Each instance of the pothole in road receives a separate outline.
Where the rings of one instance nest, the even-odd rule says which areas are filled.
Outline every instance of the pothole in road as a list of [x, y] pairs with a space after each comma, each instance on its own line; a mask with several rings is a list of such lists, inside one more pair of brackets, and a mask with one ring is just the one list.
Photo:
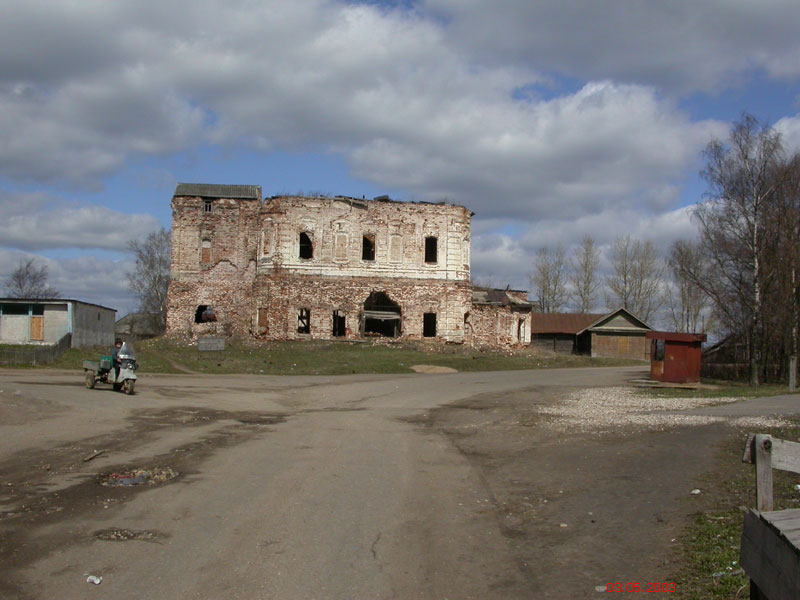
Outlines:
[[151, 469], [134, 469], [104, 474], [100, 474], [98, 478], [101, 485], [109, 487], [147, 485], [154, 485], [161, 484], [176, 477], [180, 474], [170, 467], [160, 467]]
[[255, 416], [253, 417], [246, 417], [237, 419], [239, 423], [247, 425], [271, 425], [284, 422], [286, 420], [284, 416]]
[[129, 541], [133, 540], [154, 542], [161, 536], [160, 532], [144, 530], [133, 530], [122, 528], [110, 528], [95, 532], [94, 536], [98, 539], [105, 541]]

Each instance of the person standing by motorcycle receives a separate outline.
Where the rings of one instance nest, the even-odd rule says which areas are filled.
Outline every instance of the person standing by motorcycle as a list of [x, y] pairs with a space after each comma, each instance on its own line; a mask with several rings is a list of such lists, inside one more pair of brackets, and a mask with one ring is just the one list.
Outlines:
[[119, 357], [120, 350], [123, 344], [121, 338], [116, 338], [115, 341], [114, 348], [112, 352], [112, 362], [115, 373], [115, 381], [119, 378], [120, 368], [121, 363]]

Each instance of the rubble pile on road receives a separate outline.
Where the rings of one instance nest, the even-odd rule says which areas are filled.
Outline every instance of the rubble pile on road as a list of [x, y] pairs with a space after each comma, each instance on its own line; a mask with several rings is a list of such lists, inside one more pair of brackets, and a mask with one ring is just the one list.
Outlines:
[[142, 468], [127, 470], [123, 472], [114, 472], [106, 474], [100, 474], [99, 479], [101, 485], [112, 487], [120, 486], [153, 485], [163, 483], [178, 476], [180, 474], [170, 467], [156, 467], [158, 468], [146, 469]]
[[94, 536], [98, 539], [106, 541], [127, 541], [131, 540], [150, 541], [156, 540], [158, 536], [157, 532], [142, 530], [133, 530], [121, 528], [112, 528], [96, 532]]

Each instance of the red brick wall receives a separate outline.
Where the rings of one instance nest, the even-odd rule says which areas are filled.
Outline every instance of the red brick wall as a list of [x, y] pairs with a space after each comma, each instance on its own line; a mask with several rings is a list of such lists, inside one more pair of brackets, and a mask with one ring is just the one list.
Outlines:
[[[530, 342], [530, 333], [531, 319], [530, 312], [516, 310], [509, 306], [489, 305], [473, 305], [469, 311], [469, 321], [466, 326], [466, 334], [465, 341], [471, 345], [480, 346], [509, 346], [524, 345]], [[518, 340], [518, 327], [520, 318], [524, 321], [523, 341]]]

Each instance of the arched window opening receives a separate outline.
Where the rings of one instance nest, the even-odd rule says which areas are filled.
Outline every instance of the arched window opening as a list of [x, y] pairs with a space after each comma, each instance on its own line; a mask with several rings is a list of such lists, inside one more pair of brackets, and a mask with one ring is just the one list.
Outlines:
[[384, 291], [373, 291], [365, 301], [361, 324], [361, 336], [370, 336], [398, 337], [401, 332], [402, 319], [400, 306], [392, 300]]
[[299, 235], [299, 258], [304, 259], [313, 259], [313, 246], [312, 241], [310, 235], [306, 232], [301, 232]]
[[425, 263], [430, 263], [430, 264], [438, 262], [438, 238], [431, 236], [425, 238], [425, 257], [424, 259]]
[[217, 318], [216, 314], [212, 306], [208, 305], [199, 305], [195, 313], [195, 323], [217, 322]]
[[375, 236], [372, 234], [365, 234], [362, 239], [362, 260], [369, 261], [375, 261]]

